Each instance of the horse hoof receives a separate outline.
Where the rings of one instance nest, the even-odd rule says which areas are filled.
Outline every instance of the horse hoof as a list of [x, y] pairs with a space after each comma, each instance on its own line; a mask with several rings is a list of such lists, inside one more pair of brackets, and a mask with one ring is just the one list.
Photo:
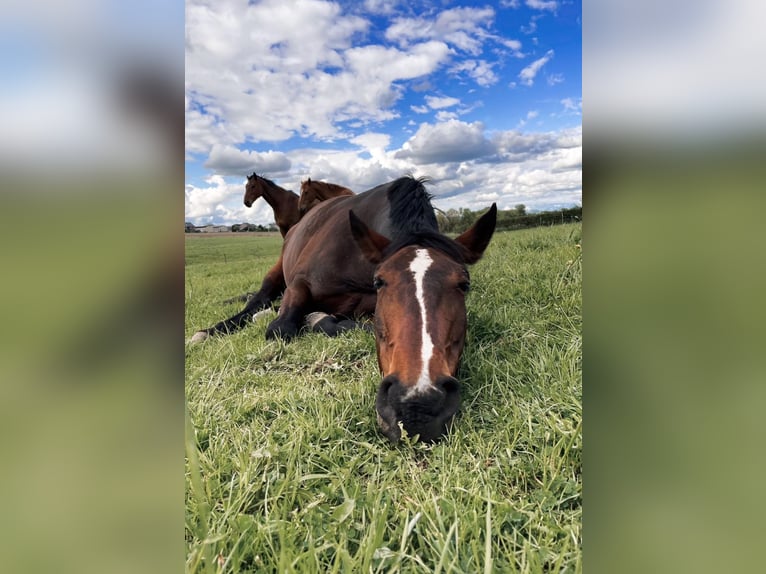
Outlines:
[[330, 316], [326, 313], [320, 312], [313, 312], [308, 314], [305, 318], [305, 323], [309, 328], [313, 330], [319, 322]]
[[273, 340], [277, 339], [281, 339], [286, 342], [290, 341], [297, 334], [297, 330], [293, 328], [280, 326], [269, 326], [266, 331], [265, 335], [266, 339]]
[[203, 331], [199, 331], [196, 333], [190, 338], [189, 343], [192, 344], [196, 344], [201, 342], [204, 341], [209, 338], [209, 334], [207, 332]]
[[263, 317], [273, 314], [274, 311], [271, 309], [266, 309], [259, 311], [252, 315], [252, 321], [255, 322], [257, 321]]

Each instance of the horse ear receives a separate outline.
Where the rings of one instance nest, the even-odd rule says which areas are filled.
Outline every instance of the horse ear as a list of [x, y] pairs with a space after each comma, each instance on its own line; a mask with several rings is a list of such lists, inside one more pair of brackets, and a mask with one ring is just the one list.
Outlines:
[[353, 237], [357, 244], [368, 261], [376, 264], [383, 260], [383, 252], [390, 243], [390, 240], [384, 236], [371, 229], [363, 222], [350, 209], [349, 214], [349, 220]]
[[497, 206], [494, 202], [489, 210], [483, 215], [466, 231], [455, 239], [456, 242], [465, 248], [464, 254], [466, 263], [471, 264], [475, 263], [481, 258], [493, 235], [496, 225]]

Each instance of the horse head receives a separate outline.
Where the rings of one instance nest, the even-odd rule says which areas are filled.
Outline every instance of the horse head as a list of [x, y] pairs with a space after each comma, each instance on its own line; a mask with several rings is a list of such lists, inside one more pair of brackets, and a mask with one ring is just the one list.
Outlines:
[[301, 182], [301, 187], [298, 208], [300, 216], [302, 217], [313, 207], [323, 200], [318, 195], [318, 190], [315, 182], [312, 182], [310, 177], [306, 180]]
[[377, 421], [382, 431], [393, 443], [400, 439], [402, 427], [410, 436], [419, 435], [421, 441], [434, 442], [447, 432], [460, 404], [460, 386], [456, 376], [464, 345], [467, 325], [465, 299], [470, 283], [467, 265], [479, 260], [489, 243], [495, 228], [497, 207], [494, 203], [489, 211], [476, 221], [472, 227], [453, 240], [433, 230], [405, 233], [390, 239], [371, 229], [350, 210], [349, 215], [352, 235], [367, 260], [376, 265], [373, 282], [377, 295], [374, 324], [378, 362], [382, 377], [376, 400]]
[[354, 192], [347, 188], [337, 184], [330, 183], [319, 181], [312, 181], [310, 177], [301, 183], [301, 191], [298, 206], [299, 212], [301, 217], [307, 213], [307, 212], [321, 202], [334, 197], [347, 196], [353, 196]]
[[254, 171], [252, 174], [247, 176], [246, 189], [244, 199], [244, 203], [247, 207], [251, 207], [256, 200], [262, 196], [263, 192], [262, 186], [263, 184]]

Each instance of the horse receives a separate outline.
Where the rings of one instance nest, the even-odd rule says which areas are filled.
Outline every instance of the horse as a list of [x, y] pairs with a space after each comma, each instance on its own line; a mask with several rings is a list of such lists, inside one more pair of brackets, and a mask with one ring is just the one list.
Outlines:
[[[247, 180], [244, 198], [244, 204], [250, 208], [258, 198], [263, 197], [273, 210], [275, 220], [283, 238], [287, 235], [288, 230], [299, 221], [302, 215], [299, 210], [299, 196], [292, 191], [284, 189], [265, 177], [258, 176], [255, 172], [247, 176]], [[255, 295], [252, 291], [224, 300], [224, 304], [247, 301]]]
[[460, 404], [460, 389], [456, 376], [467, 328], [465, 297], [471, 280], [466, 266], [480, 260], [495, 230], [497, 209], [495, 204], [462, 234], [453, 240], [439, 233], [435, 214], [422, 180], [406, 176], [354, 196], [341, 197], [315, 207], [293, 228], [284, 243], [280, 259], [264, 280], [261, 292], [239, 314], [195, 335], [201, 338], [239, 328], [280, 288], [285, 290], [278, 316], [267, 328], [265, 337], [289, 339], [297, 335], [305, 318], [311, 330], [333, 336], [356, 325], [354, 319], [373, 314], [378, 363], [382, 378], [376, 397], [377, 422], [383, 434], [392, 442], [399, 441], [403, 431], [428, 443], [439, 439], [447, 432]]
[[299, 212], [301, 216], [305, 215], [310, 209], [321, 202], [334, 197], [347, 196], [351, 196], [355, 193], [350, 189], [337, 184], [318, 181], [313, 181], [310, 177], [301, 183], [301, 191], [298, 206]]
[[299, 196], [293, 192], [282, 188], [263, 176], [258, 176], [255, 172], [247, 176], [247, 180], [244, 198], [244, 203], [249, 209], [258, 198], [263, 197], [273, 210], [275, 221], [283, 238], [287, 235], [288, 230], [299, 221], [301, 217], [298, 206]]

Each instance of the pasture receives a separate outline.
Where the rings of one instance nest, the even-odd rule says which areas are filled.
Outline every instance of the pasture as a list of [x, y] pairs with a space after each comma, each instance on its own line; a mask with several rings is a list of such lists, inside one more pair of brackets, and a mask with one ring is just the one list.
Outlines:
[[[464, 403], [449, 437], [434, 446], [406, 440], [394, 446], [377, 429], [374, 404], [379, 378], [373, 334], [354, 330], [334, 339], [317, 334], [306, 334], [289, 343], [265, 340], [264, 332], [273, 315], [262, 317], [238, 333], [186, 347], [186, 560], [188, 572], [466, 572], [582, 572], [581, 231], [580, 223], [496, 233], [483, 259], [471, 268], [471, 292], [467, 295], [468, 333], [459, 375]], [[231, 314], [238, 306], [220, 303], [229, 297], [254, 290], [279, 253], [282, 237], [232, 234], [204, 237], [186, 236], [185, 337]]]

